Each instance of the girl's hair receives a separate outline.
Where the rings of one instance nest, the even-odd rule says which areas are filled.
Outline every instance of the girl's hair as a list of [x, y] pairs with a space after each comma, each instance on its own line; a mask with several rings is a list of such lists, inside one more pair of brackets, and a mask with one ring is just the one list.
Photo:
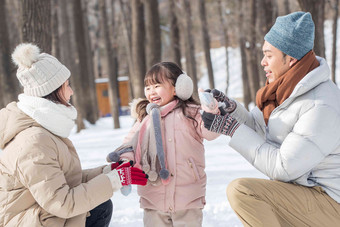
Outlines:
[[58, 88], [51, 93], [41, 98], [44, 98], [57, 104], [62, 104], [68, 107], [71, 106], [70, 104], [65, 101], [63, 96], [62, 94], [62, 90], [65, 88], [63, 87], [65, 83], [63, 84]]
[[[144, 86], [146, 87], [150, 85], [157, 84], [161, 84], [167, 81], [175, 87], [177, 79], [183, 72], [177, 64], [172, 62], [161, 62], [152, 66], [150, 70], [146, 74], [144, 80]], [[199, 111], [198, 107], [194, 116], [187, 111], [186, 110], [189, 104], [194, 104], [198, 105], [199, 104], [192, 96], [187, 100], [184, 101], [179, 98], [176, 95], [175, 98], [178, 102], [174, 109], [180, 108], [185, 116], [195, 122], [195, 128], [198, 125], [197, 121], [193, 118], [197, 113]], [[137, 104], [136, 109], [137, 114], [138, 112], [138, 117], [141, 121], [147, 115], [146, 108], [147, 104], [149, 103], [148, 100], [143, 100]]]

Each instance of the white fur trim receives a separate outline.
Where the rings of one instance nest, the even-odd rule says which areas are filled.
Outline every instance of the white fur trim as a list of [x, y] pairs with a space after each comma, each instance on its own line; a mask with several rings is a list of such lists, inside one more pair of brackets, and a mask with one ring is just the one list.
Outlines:
[[132, 102], [129, 103], [131, 115], [132, 118], [137, 119], [138, 119], [138, 113], [136, 111], [136, 107], [139, 102], [145, 99], [139, 98], [135, 98], [137, 99], [133, 99]]
[[193, 82], [191, 78], [185, 73], [182, 74], [178, 76], [175, 86], [176, 96], [182, 100], [184, 101], [188, 99], [192, 96], [193, 92]]

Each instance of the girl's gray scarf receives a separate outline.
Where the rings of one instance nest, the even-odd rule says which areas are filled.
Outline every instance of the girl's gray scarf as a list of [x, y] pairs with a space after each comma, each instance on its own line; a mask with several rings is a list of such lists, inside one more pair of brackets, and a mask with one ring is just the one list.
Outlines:
[[133, 137], [129, 142], [124, 144], [111, 153], [107, 157], [108, 162], [116, 162], [120, 160], [120, 155], [126, 152], [134, 152], [135, 160], [135, 167], [141, 168], [143, 171], [149, 175], [148, 181], [153, 184], [157, 184], [161, 181], [163, 184], [167, 184], [169, 181], [169, 172], [166, 168], [165, 152], [164, 151], [162, 131], [161, 118], [167, 115], [177, 105], [178, 101], [175, 100], [162, 107], [152, 103], [148, 104], [147, 109], [148, 116], [145, 117], [141, 123], [138, 130]]

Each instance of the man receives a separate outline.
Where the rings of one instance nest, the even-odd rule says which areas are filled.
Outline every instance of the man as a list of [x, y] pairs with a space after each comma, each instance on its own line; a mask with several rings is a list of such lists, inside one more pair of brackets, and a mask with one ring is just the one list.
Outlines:
[[216, 90], [211, 91], [217, 100], [225, 103], [227, 108], [223, 109], [220, 116], [205, 112], [201, 114], [206, 128], [212, 131], [231, 136], [229, 145], [237, 151], [257, 169], [268, 176], [272, 180], [243, 178], [235, 180], [228, 185], [227, 192], [228, 198], [232, 207], [242, 222], [246, 226], [339, 226], [340, 218], [340, 91], [330, 79], [330, 70], [325, 59], [315, 56], [313, 51], [314, 39], [314, 25], [310, 13], [296, 12], [278, 18], [270, 31], [266, 34], [263, 49], [264, 56], [261, 62], [267, 77], [266, 85], [258, 91], [256, 98], [256, 106], [250, 113], [240, 104], [227, 98], [224, 94]]

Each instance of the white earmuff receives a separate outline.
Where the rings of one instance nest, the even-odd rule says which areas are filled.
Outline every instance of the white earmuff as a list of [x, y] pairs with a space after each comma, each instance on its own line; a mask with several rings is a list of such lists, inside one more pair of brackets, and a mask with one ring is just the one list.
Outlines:
[[193, 92], [193, 82], [191, 78], [185, 73], [182, 74], [178, 76], [175, 86], [176, 96], [182, 100], [184, 101], [189, 99], [192, 96]]

